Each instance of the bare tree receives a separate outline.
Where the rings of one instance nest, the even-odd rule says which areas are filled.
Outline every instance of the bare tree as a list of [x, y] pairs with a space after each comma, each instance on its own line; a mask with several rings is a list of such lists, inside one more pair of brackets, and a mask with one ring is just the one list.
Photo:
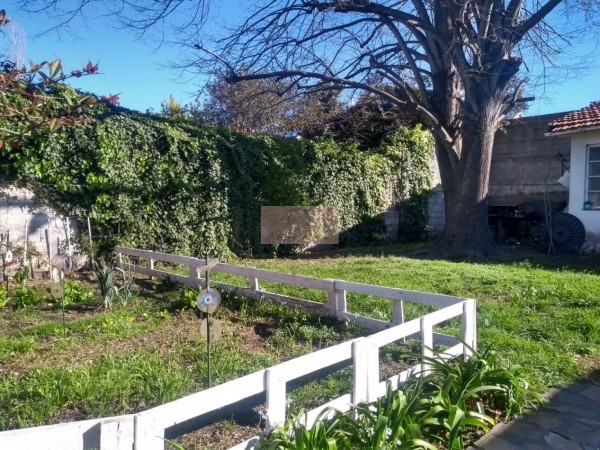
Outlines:
[[[571, 35], [589, 32], [595, 27], [590, 25], [600, 7], [596, 0], [263, 0], [244, 23], [226, 37], [211, 44], [202, 40], [200, 26], [188, 26], [183, 38], [188, 46], [205, 52], [206, 58], [201, 56], [193, 61], [201, 66], [217, 61], [229, 72], [228, 81], [235, 82], [272, 78], [279, 80], [285, 79], [298, 89], [318, 89], [326, 86], [338, 89], [361, 89], [409, 111], [427, 125], [434, 135], [446, 210], [446, 226], [439, 243], [442, 250], [464, 252], [473, 256], [486, 255], [497, 250], [489, 234], [487, 220], [487, 194], [494, 133], [503, 119], [520, 100], [520, 85], [513, 89], [515, 77], [523, 62], [523, 54], [549, 59], [562, 50]], [[89, 3], [112, 4], [112, 12], [134, 28], [143, 29], [176, 16], [179, 8], [195, 8], [201, 12], [198, 19], [204, 19], [208, 0], [187, 2], [180, 0], [132, 0], [113, 2], [89, 1], [27, 0], [27, 8], [54, 8], [65, 2], [74, 8], [62, 10], [67, 18]], [[203, 21], [189, 22], [189, 14], [181, 14], [189, 25], [197, 25]], [[567, 29], [569, 22], [580, 27]], [[391, 84], [394, 90], [382, 88]]]
[[207, 98], [201, 111], [202, 118], [209, 123], [230, 127], [237, 132], [254, 135], [265, 134], [282, 137], [312, 134], [313, 130], [322, 128], [324, 123], [334, 116], [339, 108], [336, 92], [329, 87], [323, 90], [307, 92], [298, 89], [296, 85], [273, 79], [257, 79], [230, 84], [226, 80], [226, 73], [217, 73], [213, 80], [206, 85]]

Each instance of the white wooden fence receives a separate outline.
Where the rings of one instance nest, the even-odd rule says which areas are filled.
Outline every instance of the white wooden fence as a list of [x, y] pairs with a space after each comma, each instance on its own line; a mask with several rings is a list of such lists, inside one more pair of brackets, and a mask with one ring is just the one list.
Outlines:
[[[422, 341], [422, 355], [433, 356], [432, 349], [437, 344], [448, 347], [441, 356], [446, 359], [462, 355], [468, 356], [471, 348], [476, 348], [476, 300], [335, 280], [328, 280], [220, 263], [216, 260], [206, 260], [128, 248], [117, 247], [116, 252], [120, 262], [123, 255], [147, 259], [146, 266], [126, 264], [130, 270], [153, 277], [163, 276], [184, 284], [198, 286], [204, 283], [198, 274], [208, 268], [214, 271], [248, 278], [248, 288], [222, 283], [213, 283], [223, 290], [252, 298], [259, 298], [332, 316], [377, 331], [370, 336], [359, 338], [320, 350], [134, 415], [11, 431], [0, 433], [0, 448], [73, 449], [98, 448], [102, 450], [127, 448], [137, 450], [164, 450], [165, 429], [262, 393], [266, 394], [267, 428], [284, 423], [286, 415], [286, 390], [289, 382], [309, 374], [346, 362], [351, 362], [353, 369], [353, 391], [307, 412], [307, 421], [310, 426], [318, 414], [329, 406], [344, 411], [349, 410], [351, 404], [375, 400], [384, 394], [387, 381], [395, 388], [412, 376], [428, 372], [426, 364], [416, 365], [386, 380], [380, 381], [379, 348], [410, 336]], [[387, 322], [358, 315], [347, 310], [346, 292], [372, 295], [392, 300], [392, 322]], [[260, 279], [325, 291], [328, 296], [325, 304], [264, 291], [259, 288]], [[405, 322], [404, 318], [403, 301], [437, 306], [442, 308], [419, 318]], [[434, 326], [456, 317], [461, 317], [461, 339], [434, 332]], [[183, 276], [154, 269], [155, 260], [189, 266], [189, 275]], [[234, 450], [251, 449], [260, 441], [260, 435], [230, 448]], [[46, 444], [70, 433], [64, 445], [56, 446]], [[86, 446], [84, 437], [93, 435], [97, 446]]]

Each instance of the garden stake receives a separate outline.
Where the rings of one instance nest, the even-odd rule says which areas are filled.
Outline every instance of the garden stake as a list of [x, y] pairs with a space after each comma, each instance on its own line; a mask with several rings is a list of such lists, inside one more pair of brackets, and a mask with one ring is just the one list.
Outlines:
[[[207, 326], [206, 324], [207, 330], [207, 353], [208, 375], [208, 387], [211, 388], [211, 360], [210, 337], [210, 314], [207, 310]], [[207, 291], [210, 287], [209, 282], [210, 284], [209, 270], [206, 270], [205, 275], [205, 280], [206, 287]], [[208, 254], [206, 257], [206, 263], [208, 266]]]
[[[66, 325], [65, 316], [64, 297], [64, 293], [61, 297], [62, 318], [63, 328], [63, 338], [66, 338]], [[62, 286], [62, 278], [60, 282], [61, 288]]]

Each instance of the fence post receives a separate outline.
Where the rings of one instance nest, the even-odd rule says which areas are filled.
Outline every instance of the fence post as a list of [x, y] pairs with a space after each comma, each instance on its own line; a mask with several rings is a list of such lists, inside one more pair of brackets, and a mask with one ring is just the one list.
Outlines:
[[[433, 327], [428, 317], [423, 315], [420, 320], [420, 335], [422, 343], [422, 355], [425, 357], [433, 357]], [[421, 376], [426, 376], [429, 372], [430, 364], [424, 361], [421, 365]]]
[[346, 312], [347, 310], [346, 291], [344, 290], [337, 289], [335, 280], [330, 280], [333, 281], [333, 291], [327, 291], [328, 307], [332, 314], [339, 319], [341, 314]]
[[399, 299], [395, 299], [393, 300], [392, 309], [392, 321], [394, 325], [396, 325], [403, 324], [405, 320], [404, 321], [404, 316], [403, 301]]
[[[147, 268], [150, 270], [154, 270], [154, 259], [150, 258], [148, 258], [147, 261]], [[150, 280], [152, 280], [154, 279], [153, 275], [150, 274], [149, 277]]]
[[368, 364], [369, 342], [364, 338], [360, 338], [352, 343], [353, 369], [353, 380], [352, 403], [357, 404], [368, 401]]
[[123, 261], [122, 254], [120, 251], [117, 255], [118, 267], [122, 269], [123, 267]]
[[198, 279], [199, 277], [199, 275], [198, 268], [194, 266], [188, 266], [189, 268], [189, 278], [192, 280]]
[[253, 277], [249, 277], [249, 288], [252, 290], [256, 291], [260, 290], [259, 287], [259, 285], [258, 278]]
[[286, 382], [280, 375], [277, 369], [270, 368], [265, 370], [266, 396], [267, 424], [267, 430], [270, 430], [276, 427], [284, 424], [286, 416]]
[[134, 450], [164, 450], [164, 428], [161, 429], [160, 425], [155, 417], [150, 416], [147, 414], [139, 414], [134, 416]]
[[130, 416], [127, 417], [104, 421], [100, 423], [100, 450], [131, 450], [134, 442], [134, 418]]
[[379, 365], [379, 347], [372, 343], [367, 338], [368, 346], [368, 351], [366, 360], [367, 368], [367, 401], [370, 402], [376, 401], [379, 396], [378, 393], [380, 380], [379, 379], [380, 374]]
[[472, 355], [473, 350], [476, 350], [476, 302], [472, 299], [463, 301], [463, 313], [461, 317], [461, 337], [463, 341], [463, 352], [465, 359]]

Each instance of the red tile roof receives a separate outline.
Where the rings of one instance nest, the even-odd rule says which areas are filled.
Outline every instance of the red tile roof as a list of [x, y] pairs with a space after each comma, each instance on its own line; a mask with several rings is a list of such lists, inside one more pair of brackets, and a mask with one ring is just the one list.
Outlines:
[[550, 123], [549, 126], [549, 133], [555, 133], [585, 129], [591, 127], [600, 127], [600, 101], [594, 101], [589, 106], [567, 114]]

